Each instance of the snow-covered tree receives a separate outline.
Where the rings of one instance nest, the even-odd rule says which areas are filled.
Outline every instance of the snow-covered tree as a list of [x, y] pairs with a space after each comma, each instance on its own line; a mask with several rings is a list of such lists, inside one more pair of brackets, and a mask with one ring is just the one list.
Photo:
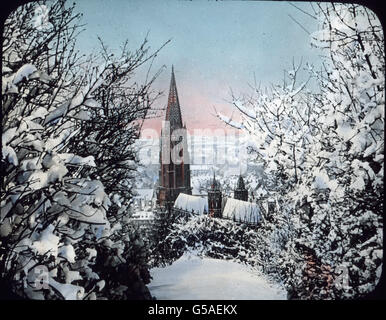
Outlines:
[[137, 147], [134, 142], [139, 138], [141, 126], [152, 104], [159, 95], [157, 92], [153, 92], [151, 86], [158, 73], [153, 76], [140, 86], [133, 77], [138, 69], [157, 55], [158, 51], [151, 53], [146, 41], [134, 52], [130, 51], [126, 41], [122, 46], [119, 55], [111, 53], [101, 40], [101, 51], [99, 55], [89, 59], [103, 62], [98, 66], [93, 66], [95, 71], [103, 78], [103, 83], [95, 90], [92, 103], [88, 105], [87, 114], [79, 126], [80, 132], [71, 141], [71, 148], [82, 155], [93, 155], [96, 163], [95, 167], [85, 169], [91, 177], [101, 180], [115, 205], [114, 215], [119, 207], [129, 205], [132, 197], [132, 182], [138, 161], [137, 156]]
[[[334, 287], [330, 297], [349, 298], [357, 297], [373, 290], [380, 276], [382, 260], [383, 166], [384, 130], [384, 99], [385, 81], [384, 40], [381, 23], [371, 10], [359, 5], [324, 5], [319, 6], [321, 21], [319, 31], [312, 35], [312, 43], [326, 51], [327, 57], [324, 62], [324, 70], [317, 74], [322, 92], [321, 99], [322, 111], [319, 117], [320, 129], [308, 156], [306, 177], [296, 192], [300, 195], [307, 197], [308, 233], [299, 232], [300, 237], [299, 242], [311, 246], [316, 259], [320, 259], [321, 264], [348, 271], [346, 286]], [[300, 229], [305, 226], [301, 222]]]
[[[257, 89], [251, 97], [233, 100], [233, 104], [241, 113], [241, 121], [237, 122], [223, 115], [217, 115], [230, 125], [245, 131], [251, 136], [250, 148], [265, 160], [266, 168], [276, 179], [278, 194], [281, 205], [277, 208], [276, 215], [283, 216], [283, 212], [289, 210], [290, 219], [286, 227], [289, 232], [288, 242], [284, 249], [288, 258], [287, 284], [295, 291], [294, 298], [354, 298], [373, 290], [380, 276], [382, 260], [383, 162], [384, 128], [384, 88], [385, 83], [384, 40], [381, 24], [374, 13], [361, 5], [323, 4], [319, 6], [320, 30], [311, 35], [311, 44], [324, 51], [323, 68], [319, 73], [311, 65], [307, 68], [311, 78], [317, 81], [320, 91], [309, 93], [306, 82], [298, 86], [294, 85], [299, 68], [295, 67], [288, 74], [291, 83], [273, 87], [270, 96]], [[333, 281], [341, 279], [344, 272], [344, 285], [331, 285]]]
[[[158, 93], [152, 91], [151, 86], [157, 74], [148, 79], [146, 83], [139, 85], [133, 77], [138, 69], [157, 55], [158, 51], [149, 54], [149, 49], [146, 39], [138, 50], [132, 52], [128, 49], [127, 42], [123, 44], [119, 55], [111, 53], [101, 40], [101, 53], [90, 61], [101, 60], [100, 66], [94, 66], [92, 70], [103, 77], [103, 81], [94, 92], [93, 101], [86, 108], [87, 114], [79, 126], [79, 133], [70, 140], [69, 149], [83, 156], [92, 155], [97, 166], [83, 168], [83, 173], [102, 182], [112, 202], [107, 213], [108, 220], [114, 230], [108, 238], [111, 242], [101, 243], [98, 248], [104, 257], [113, 256], [117, 250], [120, 258], [115, 262], [114, 271], [106, 267], [106, 262], [102, 259], [96, 260], [103, 264], [95, 266], [108, 278], [112, 274], [120, 273], [119, 269], [130, 264], [146, 273], [147, 261], [143, 257], [144, 252], [138, 251], [138, 255], [134, 255], [130, 248], [135, 246], [132, 226], [127, 218], [132, 200], [135, 175], [138, 165], [136, 140], [139, 138], [141, 126], [152, 104], [158, 96]], [[106, 289], [113, 298], [117, 298], [115, 281], [106, 282]], [[125, 283], [126, 288], [130, 291], [130, 285]], [[136, 280], [141, 283], [141, 277]], [[130, 298], [134, 295], [130, 293]]]
[[[183, 253], [183, 247], [178, 250], [173, 246], [168, 237], [174, 228], [174, 224], [180, 221], [177, 213], [170, 207], [165, 208], [158, 208], [154, 213], [154, 220], [152, 225], [150, 234], [151, 250], [151, 260], [150, 262], [152, 266], [164, 266], [172, 263], [175, 259], [180, 257]], [[183, 223], [184, 219], [180, 222]]]
[[248, 134], [249, 140], [247, 146], [250, 152], [250, 156], [263, 162], [267, 173], [272, 173], [278, 180], [277, 184], [287, 188], [297, 183], [300, 178], [304, 159], [304, 149], [311, 141], [318, 107], [315, 103], [313, 95], [306, 88], [308, 80], [299, 84], [297, 82], [299, 72], [302, 65], [293, 63], [293, 69], [287, 72], [288, 82], [281, 85], [273, 85], [268, 89], [263, 90], [256, 86], [251, 94], [240, 97], [232, 96], [232, 104], [240, 113], [241, 121], [235, 121], [222, 114], [218, 114], [219, 118], [229, 125], [242, 130]]
[[1, 243], [0, 270], [2, 279], [19, 295], [29, 298], [39, 299], [55, 297], [69, 299], [84, 298], [97, 286], [98, 278], [91, 270], [92, 261], [86, 255], [76, 255], [82, 240], [100, 237], [101, 233], [109, 229], [106, 213], [110, 203], [101, 182], [76, 173], [72, 168], [81, 168], [95, 165], [93, 157], [83, 157], [68, 152], [67, 143], [76, 132], [73, 128], [82, 105], [90, 98], [97, 85], [97, 81], [86, 84], [77, 76], [79, 60], [73, 50], [79, 15], [73, 15], [73, 7], [66, 8], [63, 1], [56, 1], [49, 6], [51, 21], [45, 28], [37, 28], [32, 21], [39, 3], [29, 4], [20, 7], [9, 16], [5, 24], [2, 63], [3, 70], [2, 87], [2, 170], [3, 180], [1, 196], [1, 224], [0, 231]]
[[[122, 168], [128, 169], [130, 158], [120, 157], [127, 149], [122, 148], [121, 153], [107, 147], [114, 143], [127, 144], [129, 157], [135, 158], [135, 150], [129, 148], [137, 136], [134, 118], [143, 119], [150, 102], [149, 96], [151, 80], [142, 87], [124, 87], [128, 78], [144, 59], [146, 52], [143, 46], [133, 56], [124, 48], [121, 60], [108, 58], [102, 54], [103, 59], [81, 58], [74, 48], [79, 26], [80, 15], [73, 14], [74, 6], [68, 7], [65, 0], [58, 0], [53, 2], [36, 2], [21, 6], [9, 16], [5, 24], [2, 63], [2, 176], [0, 232], [0, 270], [3, 290], [10, 289], [21, 297], [36, 299], [84, 299], [149, 297], [144, 284], [146, 272], [127, 262], [134, 252], [126, 252], [139, 244], [121, 217], [127, 212], [128, 199], [122, 190], [130, 177], [122, 173], [116, 174], [117, 168], [111, 168], [113, 180], [109, 181], [103, 161], [112, 161], [114, 151], [122, 162]], [[90, 123], [98, 114], [100, 118], [96, 131], [106, 140], [101, 148], [106, 148], [107, 157], [104, 159], [100, 148], [88, 150], [80, 144], [76, 147], [77, 137], [85, 138], [85, 132], [95, 139], [88, 130]], [[116, 131], [120, 126], [126, 128], [121, 137], [111, 136], [113, 118]], [[42, 26], [38, 18], [42, 10], [48, 12], [49, 18]], [[108, 212], [113, 203], [116, 216], [113, 220]], [[125, 120], [117, 117], [129, 114], [130, 110], [134, 113]], [[110, 281], [104, 268], [108, 269], [114, 280]], [[111, 100], [103, 97], [104, 92], [113, 95]], [[121, 92], [126, 93], [119, 102], [118, 97]], [[118, 110], [113, 107], [118, 104], [124, 106]], [[106, 135], [101, 134], [104, 124], [106, 129]], [[118, 185], [119, 191], [115, 190], [112, 184]], [[112, 115], [103, 114], [107, 109]], [[103, 103], [109, 104], [105, 109]], [[123, 265], [128, 267], [121, 271]]]

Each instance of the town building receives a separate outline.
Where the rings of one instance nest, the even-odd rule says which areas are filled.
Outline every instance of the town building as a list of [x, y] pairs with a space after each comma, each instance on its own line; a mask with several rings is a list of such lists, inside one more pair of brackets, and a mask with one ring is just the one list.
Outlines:
[[262, 218], [266, 213], [266, 211], [262, 204], [256, 202], [248, 201], [248, 192], [246, 188], [242, 177], [240, 175], [234, 192], [234, 198], [224, 197], [223, 196], [220, 183], [216, 179], [214, 173], [210, 186], [207, 190], [207, 196], [199, 195], [191, 195], [180, 193], [177, 198], [172, 209], [173, 211], [182, 215], [207, 215], [211, 217], [227, 219], [242, 223], [256, 225], [260, 223]]

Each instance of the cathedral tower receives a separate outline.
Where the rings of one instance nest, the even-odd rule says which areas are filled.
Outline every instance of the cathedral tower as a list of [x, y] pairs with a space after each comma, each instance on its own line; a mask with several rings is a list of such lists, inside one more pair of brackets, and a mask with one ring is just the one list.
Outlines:
[[174, 72], [174, 68], [172, 67], [171, 81], [165, 118], [162, 127], [160, 145], [160, 165], [159, 176], [158, 199], [159, 205], [168, 207], [173, 205], [179, 193], [191, 194], [189, 155], [187, 143], [187, 133], [186, 126], [182, 124], [182, 119], [177, 89]]
[[215, 174], [214, 173], [212, 183], [208, 191], [208, 203], [209, 215], [213, 217], [217, 217], [221, 218], [222, 216], [222, 196], [221, 187], [219, 183], [215, 178]]

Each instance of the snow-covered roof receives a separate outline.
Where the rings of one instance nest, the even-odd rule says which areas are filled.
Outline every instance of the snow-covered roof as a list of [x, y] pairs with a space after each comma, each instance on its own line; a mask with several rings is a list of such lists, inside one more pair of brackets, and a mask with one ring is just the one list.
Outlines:
[[154, 190], [152, 189], [136, 189], [137, 194], [134, 198], [140, 199], [151, 200], [153, 198]]
[[261, 215], [259, 206], [255, 203], [253, 203], [246, 201], [239, 200], [231, 198], [228, 198], [223, 212], [223, 217], [237, 221], [252, 223], [257, 223], [261, 220]]
[[196, 214], [204, 214], [204, 212], [208, 212], [208, 202], [206, 197], [202, 197], [189, 195], [182, 193], [180, 193], [175, 202], [174, 207], [175, 208], [183, 210], [190, 212], [194, 212]]

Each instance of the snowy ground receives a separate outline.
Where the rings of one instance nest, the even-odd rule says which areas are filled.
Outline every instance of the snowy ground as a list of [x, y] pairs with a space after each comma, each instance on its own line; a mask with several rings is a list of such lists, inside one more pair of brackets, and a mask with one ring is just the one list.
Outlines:
[[148, 286], [152, 295], [161, 300], [207, 300], [211, 299], [218, 300], [282, 300], [286, 299], [286, 291], [277, 284], [270, 283], [267, 279], [248, 267], [235, 262], [208, 258], [200, 258], [194, 255], [186, 254], [171, 265], [164, 268], [154, 268], [150, 270], [153, 280]]

